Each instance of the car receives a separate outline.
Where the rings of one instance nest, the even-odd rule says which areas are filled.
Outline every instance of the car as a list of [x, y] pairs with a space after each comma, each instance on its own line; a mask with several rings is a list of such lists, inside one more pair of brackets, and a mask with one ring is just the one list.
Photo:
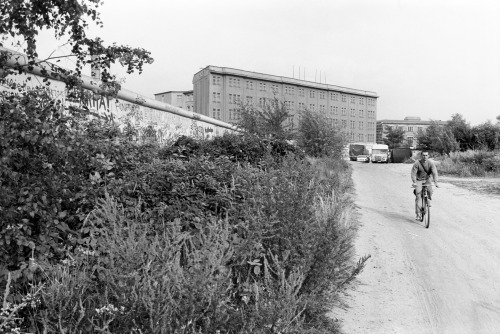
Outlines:
[[370, 156], [368, 155], [358, 155], [356, 160], [359, 162], [370, 162]]

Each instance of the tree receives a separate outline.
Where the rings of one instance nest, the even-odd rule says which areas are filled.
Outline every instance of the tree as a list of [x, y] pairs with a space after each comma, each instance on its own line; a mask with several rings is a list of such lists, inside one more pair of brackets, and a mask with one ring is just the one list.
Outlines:
[[450, 129], [459, 145], [460, 150], [463, 151], [474, 148], [473, 140], [474, 140], [471, 126], [470, 125], [461, 114], [456, 113], [452, 115], [451, 120], [448, 121], [446, 126]]
[[345, 133], [338, 127], [333, 125], [323, 116], [306, 109], [300, 112], [301, 118], [298, 129], [297, 137], [299, 146], [305, 150], [306, 154], [317, 157], [328, 156], [341, 157], [343, 148], [346, 143]]
[[[113, 44], [107, 47], [99, 37], [89, 38], [86, 32], [90, 22], [94, 22], [98, 27], [103, 27], [98, 10], [102, 2], [98, 0], [2, 0], [0, 4], [0, 47], [4, 47], [4, 43], [10, 38], [19, 38], [23, 39], [11, 46], [18, 46], [28, 57], [28, 67], [19, 65], [14, 69], [21, 74], [34, 66], [43, 63], [46, 67], [45, 72], [49, 72], [64, 81], [71, 88], [78, 86], [82, 68], [88, 64], [101, 69], [101, 79], [108, 91], [115, 91], [120, 88], [116, 79], [109, 71], [111, 64], [119, 63], [127, 68], [127, 73], [132, 73], [136, 70], [141, 73], [144, 64], [153, 62], [149, 52], [141, 48], [134, 48]], [[37, 59], [37, 40], [38, 32], [44, 30], [53, 30], [55, 39], [67, 38], [67, 42], [72, 48], [72, 54], [63, 57], [74, 57], [76, 65], [73, 70], [63, 69], [46, 62], [60, 57], [50, 57], [43, 60]], [[12, 56], [12, 52], [4, 49], [0, 49], [0, 70], [12, 75], [14, 71], [6, 66], [6, 60]]]
[[269, 102], [264, 104], [262, 108], [257, 108], [249, 104], [240, 104], [239, 112], [241, 117], [238, 126], [241, 129], [249, 133], [265, 137], [270, 136], [281, 139], [292, 139], [293, 135], [292, 132], [292, 124], [286, 124], [286, 121], [292, 116], [289, 112], [285, 101], [280, 101], [275, 95]]
[[473, 137], [476, 144], [479, 148], [490, 150], [494, 150], [500, 148], [500, 126], [494, 124], [490, 121], [486, 121], [488, 122], [483, 123], [472, 128]]
[[401, 146], [401, 145], [404, 141], [404, 137], [405, 131], [400, 127], [386, 126], [384, 132], [387, 136], [383, 139], [385, 144], [389, 146], [390, 149]]
[[426, 150], [429, 150], [437, 152], [441, 154], [448, 154], [452, 151], [455, 151], [459, 149], [459, 145], [456, 140], [450, 127], [440, 125], [436, 122], [432, 122], [432, 124], [423, 131], [419, 131], [418, 138], [419, 148]]

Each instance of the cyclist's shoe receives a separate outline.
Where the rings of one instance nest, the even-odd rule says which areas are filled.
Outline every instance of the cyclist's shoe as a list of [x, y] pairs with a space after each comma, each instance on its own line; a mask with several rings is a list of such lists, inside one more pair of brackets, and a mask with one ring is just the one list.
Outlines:
[[432, 201], [429, 197], [428, 199], [428, 207], [429, 207], [433, 206], [431, 205], [432, 203]]
[[421, 220], [421, 215], [419, 214], [417, 214], [415, 219], [417, 220]]

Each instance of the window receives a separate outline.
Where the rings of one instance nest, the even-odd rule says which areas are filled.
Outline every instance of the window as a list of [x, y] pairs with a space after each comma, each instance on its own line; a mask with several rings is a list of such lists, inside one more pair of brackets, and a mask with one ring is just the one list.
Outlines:
[[304, 97], [305, 95], [305, 90], [303, 88], [299, 88], [298, 91], [298, 95]]
[[359, 103], [360, 105], [364, 105], [364, 98], [360, 97], [359, 99]]
[[305, 108], [305, 103], [300, 102], [299, 101], [298, 106], [300, 110], [304, 110]]
[[335, 115], [338, 115], [338, 107], [336, 106], [331, 106], [330, 108], [330, 112]]
[[254, 104], [253, 103], [253, 97], [251, 96], [247, 96], [246, 99], [246, 103], [250, 105]]
[[290, 86], [285, 86], [285, 94], [292, 95], [296, 94], [295, 93], [295, 88]]
[[285, 101], [285, 105], [287, 109], [287, 111], [293, 111], [295, 107], [295, 105], [294, 101]]
[[342, 116], [346, 116], [347, 114], [347, 112], [346, 107], [343, 107], [341, 108]]
[[247, 80], [246, 83], [246, 88], [250, 90], [253, 90], [253, 81]]
[[363, 130], [364, 126], [364, 122], [360, 121], [359, 122], [359, 129], [362, 130]]
[[334, 101], [338, 101], [338, 93], [335, 93], [331, 92], [330, 95], [330, 99]]
[[342, 102], [346, 102], [347, 100], [346, 96], [343, 94], [342, 93], [341, 99], [342, 97]]
[[266, 103], [266, 98], [259, 98], [259, 105], [260, 107], [264, 107]]
[[359, 110], [359, 117], [364, 117], [364, 111], [363, 110]]
[[314, 90], [310, 90], [310, 98], [315, 98], [315, 91]]
[[325, 92], [321, 91], [320, 90], [319, 97], [321, 99], [325, 99]]
[[407, 142], [408, 146], [412, 147], [413, 145], [414, 137], [412, 136], [408, 136], [407, 138]]
[[315, 111], [315, 104], [310, 104], [309, 107], [310, 111]]
[[409, 132], [413, 132], [413, 126], [408, 126], [408, 130]]
[[214, 76], [212, 77], [213, 81], [213, 85], [221, 85], [221, 77], [219, 76]]
[[239, 103], [240, 97], [240, 95], [233, 94], [229, 94], [229, 104], [235, 104]]
[[262, 91], [266, 91], [266, 83], [261, 83], [263, 82], [259, 83], [259, 90]]
[[220, 103], [221, 101], [221, 94], [216, 92], [213, 92], [213, 102], [216, 103]]
[[356, 121], [352, 120], [350, 122], [350, 127], [351, 129], [355, 129], [355, 122]]
[[353, 104], [355, 103], [355, 98], [356, 97], [352, 96], [350, 98], [350, 103], [354, 103]]
[[351, 117], [355, 117], [356, 116], [356, 112], [354, 108], [351, 108], [350, 110], [351, 112], [350, 113]]
[[278, 93], [279, 91], [279, 85], [275, 84], [274, 85], [273, 83], [272, 88], [273, 93]]
[[364, 135], [363, 134], [359, 134], [358, 136], [358, 140], [361, 142], [365, 141], [364, 140]]

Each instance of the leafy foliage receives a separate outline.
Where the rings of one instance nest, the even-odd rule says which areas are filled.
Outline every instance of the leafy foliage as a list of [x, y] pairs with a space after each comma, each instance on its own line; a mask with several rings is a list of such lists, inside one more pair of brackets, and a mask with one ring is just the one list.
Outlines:
[[[112, 92], [119, 88], [119, 84], [114, 76], [110, 74], [109, 69], [112, 64], [118, 63], [127, 68], [127, 73], [133, 73], [136, 69], [141, 74], [144, 64], [153, 62], [149, 52], [141, 48], [134, 48], [116, 45], [106, 46], [100, 37], [89, 38], [86, 33], [90, 23], [94, 22], [98, 26], [103, 26], [98, 10], [101, 2], [97, 0], [69, 1], [47, 0], [40, 0], [20, 1], [8, 0], [0, 2], [0, 34], [1, 38], [0, 47], [4, 44], [9, 36], [24, 39], [24, 43], [19, 42], [28, 58], [28, 67], [42, 63], [45, 67], [44, 72], [49, 72], [65, 81], [69, 88], [79, 85], [82, 68], [87, 64], [91, 64], [101, 70], [101, 78], [104, 83], [103, 88]], [[45, 61], [53, 59], [38, 60], [37, 41], [38, 32], [45, 29], [52, 30], [56, 39], [67, 37], [67, 41], [71, 46], [72, 54], [65, 57], [76, 57], [76, 67], [73, 72], [53, 65]], [[12, 55], [7, 51], [1, 51], [0, 62], [0, 70], [11, 71], [5, 67], [5, 60]], [[28, 69], [18, 65], [15, 70], [23, 72]]]
[[388, 145], [390, 150], [391, 149], [402, 146], [404, 142], [404, 137], [405, 131], [400, 127], [386, 126], [384, 130], [386, 137], [384, 137], [384, 144]]
[[337, 127], [329, 123], [326, 118], [321, 115], [306, 109], [301, 112], [301, 121], [299, 122], [299, 126], [297, 136], [298, 145], [309, 155], [315, 157], [332, 156], [338, 158], [340, 158], [342, 154], [342, 150], [346, 142], [345, 134]]
[[487, 176], [496, 176], [500, 175], [500, 154], [491, 151], [483, 150], [477, 151], [469, 150], [465, 152], [453, 152], [448, 155], [443, 157], [437, 167], [439, 172], [445, 174], [449, 174], [466, 177], [474, 176], [478, 176], [482, 177]]
[[434, 151], [440, 154], [449, 153], [455, 151], [459, 149], [459, 145], [455, 139], [453, 133], [449, 127], [444, 127], [435, 122], [424, 130], [426, 131], [419, 131], [417, 138], [419, 145], [422, 149]]
[[[284, 140], [235, 135], [226, 135], [207, 142], [180, 137], [171, 147], [161, 148], [153, 144], [136, 145], [111, 121], [84, 118], [85, 110], [63, 107], [42, 89], [22, 95], [2, 93], [0, 103], [1, 167], [0, 238], [2, 287], [6, 286], [7, 276], [12, 277], [12, 287], [8, 298], [22, 321], [16, 324], [27, 331], [52, 331], [59, 327], [74, 333], [175, 332], [265, 333], [269, 332], [328, 333], [338, 331], [338, 325], [325, 315], [340, 297], [340, 293], [361, 270], [366, 259], [353, 263], [351, 251], [354, 229], [348, 215], [352, 205], [349, 198], [339, 195], [350, 190], [348, 165], [335, 159], [322, 163], [306, 161], [299, 148]], [[36, 289], [35, 306], [18, 304], [28, 291], [28, 285]]]
[[281, 139], [290, 139], [294, 136], [292, 132], [293, 128], [292, 124], [286, 124], [286, 121], [292, 116], [288, 110], [285, 101], [280, 101], [275, 95], [273, 98], [267, 101], [262, 108], [257, 108], [252, 105], [245, 105], [241, 102], [239, 110], [241, 118], [238, 124], [239, 128], [250, 134], [262, 137], [271, 137]]

